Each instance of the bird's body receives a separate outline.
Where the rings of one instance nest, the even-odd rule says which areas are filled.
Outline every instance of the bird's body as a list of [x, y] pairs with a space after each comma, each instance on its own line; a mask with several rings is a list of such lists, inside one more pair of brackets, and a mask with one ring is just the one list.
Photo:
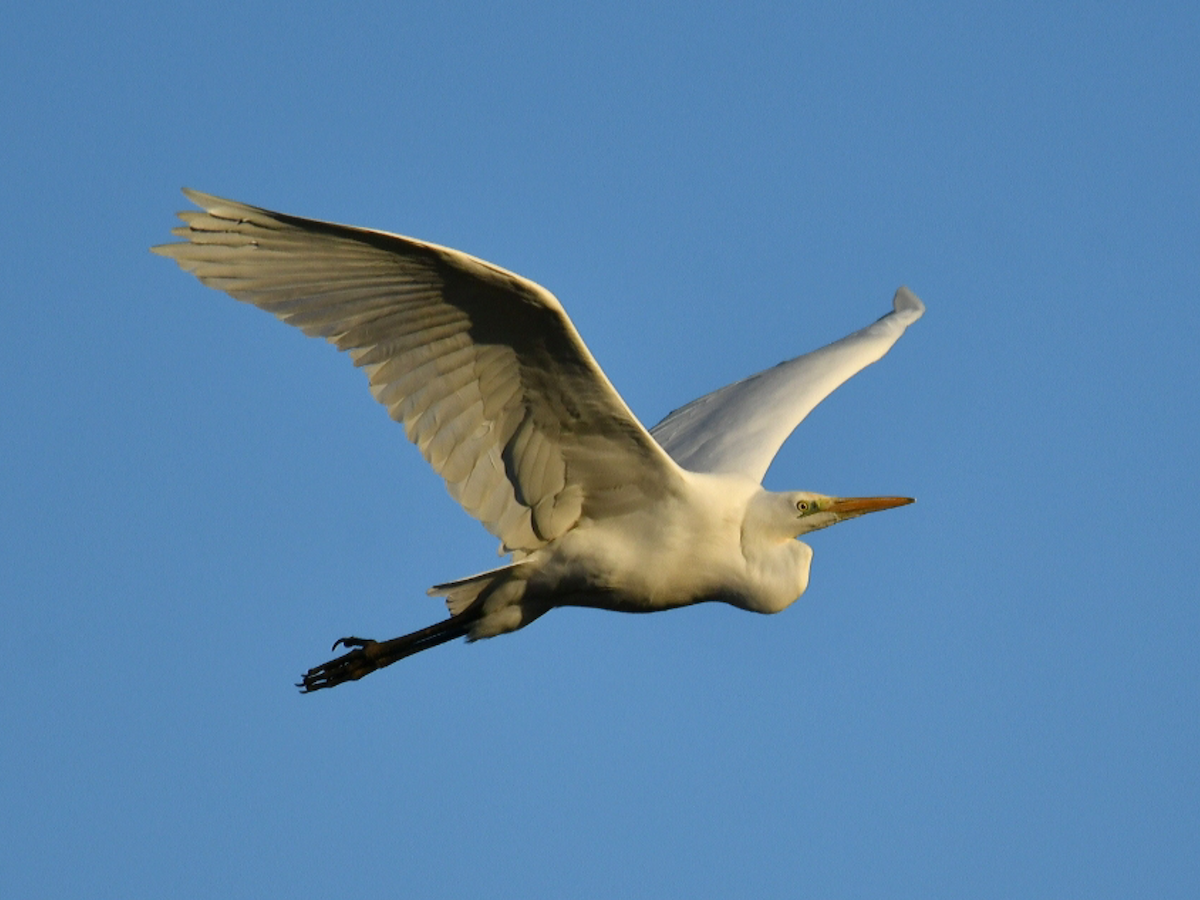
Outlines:
[[797, 536], [858, 515], [911, 502], [893, 497], [843, 499], [805, 492], [767, 492], [759, 482], [780, 445], [809, 411], [844, 380], [885, 353], [924, 308], [906, 288], [897, 292], [892, 313], [841, 341], [709, 394], [674, 412], [649, 432], [637, 421], [600, 370], [554, 296], [528, 280], [465, 254], [400, 236], [289, 216], [188, 191], [204, 212], [180, 213], [186, 224], [174, 232], [188, 241], [154, 248], [203, 280], [345, 350], [368, 374], [373, 392], [444, 479], [452, 495], [498, 537], [512, 564], [429, 590], [445, 597], [452, 617], [420, 631], [384, 642], [342, 638], [350, 652], [305, 674], [306, 691], [336, 685], [453, 638], [480, 639], [517, 630], [556, 606], [586, 606], [626, 612], [651, 612], [716, 600], [759, 613], [778, 613], [807, 589], [812, 552]]
[[[653, 612], [717, 599], [756, 612], [777, 612], [793, 602], [807, 586], [806, 545], [790, 539], [795, 534], [760, 541], [759, 524], [751, 509], [767, 509], [773, 496], [751, 480], [740, 476], [687, 473], [678, 489], [651, 506], [596, 520], [585, 518], [563, 536], [514, 565], [518, 571], [526, 566], [530, 574], [524, 592], [532, 611], [543, 612], [554, 606], [584, 606], [629, 612]], [[513, 629], [493, 626], [485, 616], [472, 628], [472, 637], [490, 636]]]

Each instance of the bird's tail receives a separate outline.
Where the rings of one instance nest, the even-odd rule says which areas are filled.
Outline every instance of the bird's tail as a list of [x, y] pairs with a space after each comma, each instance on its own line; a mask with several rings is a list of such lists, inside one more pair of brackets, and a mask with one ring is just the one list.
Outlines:
[[514, 563], [470, 576], [466, 578], [433, 586], [426, 592], [431, 596], [443, 596], [450, 615], [455, 616], [462, 614], [483, 595], [500, 582], [508, 579], [522, 564]]

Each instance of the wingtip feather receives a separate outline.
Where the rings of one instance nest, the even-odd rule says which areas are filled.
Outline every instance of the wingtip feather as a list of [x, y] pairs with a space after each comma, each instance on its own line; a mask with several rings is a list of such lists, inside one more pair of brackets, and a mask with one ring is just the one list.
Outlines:
[[188, 200], [200, 207], [207, 209], [211, 205], [231, 202], [219, 197], [187, 187], [182, 187], [181, 191]]
[[905, 325], [911, 324], [921, 317], [925, 311], [925, 307], [922, 301], [905, 286], [901, 286], [896, 292], [893, 302], [894, 311], [903, 319]]

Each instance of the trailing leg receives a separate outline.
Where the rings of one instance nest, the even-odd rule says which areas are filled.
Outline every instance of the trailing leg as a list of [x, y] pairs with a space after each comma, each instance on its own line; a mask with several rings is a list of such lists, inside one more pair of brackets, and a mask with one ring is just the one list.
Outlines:
[[333, 650], [344, 645], [350, 652], [311, 669], [303, 675], [302, 682], [297, 685], [305, 693], [335, 686], [344, 682], [355, 680], [418, 652], [467, 635], [476, 616], [470, 610], [415, 632], [382, 642], [354, 637], [341, 638], [333, 644]]

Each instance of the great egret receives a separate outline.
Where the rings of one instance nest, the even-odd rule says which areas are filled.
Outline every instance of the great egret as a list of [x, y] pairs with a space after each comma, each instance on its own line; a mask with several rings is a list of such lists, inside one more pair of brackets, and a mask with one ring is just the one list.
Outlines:
[[306, 672], [299, 687], [308, 692], [354, 680], [416, 652], [462, 636], [472, 641], [518, 630], [556, 606], [572, 605], [647, 613], [715, 600], [758, 613], [779, 613], [807, 590], [812, 550], [796, 537], [859, 515], [913, 502], [899, 497], [841, 498], [803, 491], [771, 493], [759, 484], [775, 454], [798, 423], [839, 384], [884, 355], [925, 307], [903, 286], [895, 294], [892, 312], [842, 340], [710, 393], [677, 410], [648, 432], [610, 384], [552, 293], [526, 279], [459, 251], [388, 233], [301, 218], [185, 190], [202, 211], [180, 212], [184, 225], [172, 231], [186, 242], [153, 247], [201, 280], [343, 349], [367, 373], [372, 391], [444, 480], [452, 496], [500, 540], [510, 564], [428, 589], [445, 598], [451, 617], [414, 633], [380, 642], [348, 637], [334, 643], [350, 652]]

